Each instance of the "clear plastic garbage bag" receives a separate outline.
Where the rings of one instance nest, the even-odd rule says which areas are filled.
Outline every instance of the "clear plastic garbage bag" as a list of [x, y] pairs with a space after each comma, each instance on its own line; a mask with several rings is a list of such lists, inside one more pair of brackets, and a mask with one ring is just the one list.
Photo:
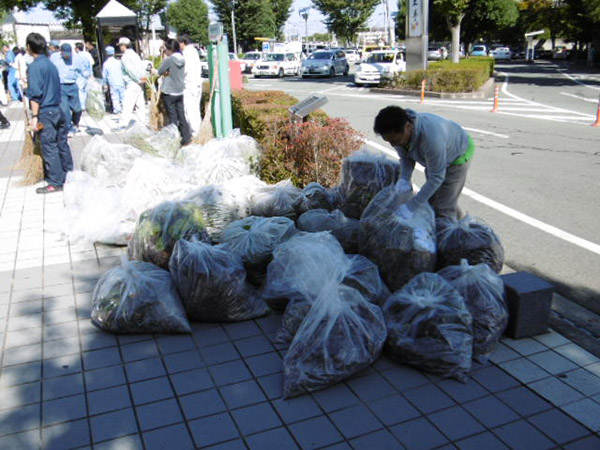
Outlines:
[[192, 203], [186, 202], [164, 202], [155, 207], [144, 212], [139, 219], [133, 236], [128, 245], [128, 255], [130, 259], [150, 262], [164, 269], [168, 269], [169, 260], [176, 242], [180, 239], [191, 239], [195, 236], [198, 240], [209, 241], [208, 235], [205, 229], [205, 223], [201, 209]]
[[387, 325], [388, 337], [386, 344], [386, 351], [392, 359], [400, 363], [409, 364], [423, 370], [440, 376], [464, 381], [470, 370], [473, 344], [472, 325], [472, 318], [461, 294], [439, 275], [434, 273], [423, 273], [416, 276], [402, 289], [391, 295], [382, 307]]
[[249, 214], [249, 205], [244, 193], [234, 189], [228, 184], [222, 185], [207, 185], [188, 193], [183, 200], [192, 202], [201, 208], [206, 222], [206, 229], [213, 242], [219, 242], [223, 231], [229, 224], [237, 220], [247, 217]]
[[501, 272], [504, 261], [504, 249], [498, 236], [488, 224], [478, 217], [466, 216], [458, 221], [447, 218], [437, 219], [437, 241], [439, 256], [439, 269], [451, 265], [458, 265], [463, 258], [468, 260], [470, 264], [486, 263], [497, 273]]
[[124, 139], [125, 143], [133, 146], [153, 156], [158, 156], [172, 160], [178, 158], [181, 145], [181, 137], [176, 125], [172, 124], [167, 126], [156, 132], [138, 122], [136, 122], [126, 130], [124, 134]]
[[102, 80], [94, 79], [87, 82], [87, 94], [85, 103], [85, 107], [89, 115], [94, 119], [99, 121], [103, 119], [106, 111], [105, 100], [105, 95], [103, 91]]
[[262, 294], [264, 299], [272, 309], [283, 310], [291, 299], [303, 298], [314, 301], [325, 283], [332, 279], [336, 279], [340, 284], [350, 267], [350, 263], [338, 241], [328, 232], [311, 233], [303, 232], [299, 233], [277, 246], [273, 252], [273, 259], [268, 266], [266, 281]]
[[128, 207], [134, 210], [138, 216], [143, 212], [165, 201], [176, 201], [181, 200], [191, 191], [198, 187], [188, 183], [184, 176], [185, 172], [182, 167], [162, 158], [147, 156], [136, 159], [129, 172], [124, 187], [124, 201]]
[[434, 272], [436, 267], [436, 251], [435, 218], [433, 209], [426, 203], [418, 207], [410, 218], [406, 219], [398, 214], [401, 205], [410, 199], [413, 194], [399, 192], [393, 185], [379, 192], [366, 209], [360, 221], [359, 246], [359, 253], [376, 263], [385, 282], [392, 292], [402, 288], [411, 278], [422, 272]]
[[184, 308], [170, 276], [169, 272], [147, 262], [129, 261], [123, 258], [122, 265], [115, 267], [104, 273], [95, 286], [92, 296], [91, 318], [93, 323], [100, 328], [106, 331], [123, 334], [145, 333], [188, 333], [192, 331], [185, 314]]
[[306, 212], [297, 219], [297, 226], [299, 230], [310, 232], [330, 231], [338, 240], [346, 253], [358, 253], [359, 226], [359, 221], [356, 219], [352, 219], [345, 216], [341, 210], [334, 210], [330, 212], [324, 209], [314, 209]]
[[64, 186], [64, 209], [61, 219], [61, 229], [70, 241], [97, 242], [107, 244], [126, 245], [135, 230], [137, 215], [123, 201], [123, 188], [115, 186], [109, 186], [85, 172], [79, 171], [69, 171]]
[[169, 269], [174, 283], [181, 297], [188, 317], [192, 320], [213, 322], [228, 321], [241, 321], [255, 318], [268, 313], [268, 308], [254, 289], [246, 281], [246, 273], [240, 257], [230, 251], [226, 245], [215, 246], [194, 240], [190, 241], [181, 239], [176, 243], [169, 264]]
[[315, 209], [324, 209], [330, 212], [333, 208], [333, 196], [330, 190], [315, 182], [311, 182], [306, 186], [302, 190], [301, 196], [295, 201], [294, 208], [298, 216], [308, 211]]
[[297, 230], [292, 220], [284, 217], [262, 217], [250, 216], [231, 223], [222, 231], [220, 243], [228, 244], [231, 250], [240, 256], [247, 271], [249, 281], [259, 287], [264, 281], [268, 266], [272, 259], [274, 250], [281, 244], [296, 234]]
[[380, 275], [377, 265], [362, 255], [355, 254], [353, 255], [348, 255], [351, 265], [347, 273], [344, 278], [343, 283], [358, 290], [369, 302], [381, 306], [391, 294]]
[[[350, 263], [341, 283], [356, 290], [363, 295], [364, 299], [371, 303], [381, 306], [390, 294], [390, 293], [380, 277], [377, 266], [366, 258], [360, 255], [346, 255]], [[301, 295], [297, 295], [288, 302], [283, 315], [281, 326], [276, 335], [276, 340], [281, 343], [289, 343], [296, 334], [302, 322], [310, 310], [315, 300], [312, 296]]]
[[473, 357], [490, 354], [498, 343], [508, 324], [509, 314], [505, 299], [504, 283], [500, 277], [486, 264], [469, 265], [468, 261], [463, 259], [460, 265], [448, 266], [437, 272], [444, 278], [463, 296], [473, 319]]
[[296, 212], [294, 206], [295, 202], [301, 197], [302, 191], [294, 186], [290, 180], [285, 180], [273, 185], [269, 185], [256, 191], [252, 197], [251, 202], [251, 212], [253, 216], [276, 217], [281, 216], [296, 219]]
[[105, 137], [101, 136], [94, 136], [85, 146], [81, 154], [80, 163], [81, 170], [86, 172], [101, 180], [119, 185], [124, 185], [129, 171], [132, 167], [136, 159], [141, 157], [144, 153], [131, 145], [111, 143], [107, 141]]
[[366, 368], [379, 357], [387, 336], [386, 327], [381, 309], [377, 306], [367, 302], [359, 292], [333, 279], [323, 285], [320, 293], [300, 326], [284, 358], [284, 397], [291, 397], [330, 386], [348, 378]]
[[364, 210], [378, 192], [389, 185], [394, 185], [398, 179], [400, 167], [399, 163], [381, 154], [375, 154], [366, 150], [361, 150], [343, 159], [342, 166], [341, 179], [336, 189], [339, 204], [338, 208], [342, 210], [346, 216], [357, 219], [361, 217]]

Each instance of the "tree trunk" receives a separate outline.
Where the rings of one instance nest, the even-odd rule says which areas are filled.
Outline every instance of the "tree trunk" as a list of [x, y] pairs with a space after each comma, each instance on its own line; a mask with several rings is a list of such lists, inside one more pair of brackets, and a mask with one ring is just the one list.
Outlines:
[[452, 40], [452, 48], [451, 57], [453, 63], [459, 63], [460, 57], [460, 36], [461, 22], [464, 15], [460, 14], [457, 18], [456, 22], [452, 23], [448, 20], [448, 25], [451, 32]]

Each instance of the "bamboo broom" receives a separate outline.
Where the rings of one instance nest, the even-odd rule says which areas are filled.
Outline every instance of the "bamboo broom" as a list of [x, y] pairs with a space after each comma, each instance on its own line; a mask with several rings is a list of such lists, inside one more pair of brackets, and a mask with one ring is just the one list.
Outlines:
[[155, 82], [156, 78], [148, 79], [146, 83], [150, 91], [150, 128], [155, 131], [158, 131], [163, 128], [166, 122], [165, 112], [164, 107], [161, 101], [161, 94], [160, 89], [155, 88]]
[[38, 123], [36, 130], [33, 130], [27, 106], [28, 102], [24, 96], [23, 102], [25, 117], [25, 132], [21, 158], [14, 167], [24, 171], [24, 178], [18, 183], [24, 186], [31, 185], [43, 180], [44, 174], [43, 160], [40, 141], [36, 137], [35, 133], [43, 130], [43, 124]]
[[209, 94], [209, 98], [205, 108], [205, 113], [202, 119], [201, 125], [198, 134], [193, 142], [201, 145], [205, 145], [209, 141], [214, 138], [214, 135], [212, 123], [212, 103], [214, 98], [214, 94], [218, 81], [218, 77], [215, 77]]

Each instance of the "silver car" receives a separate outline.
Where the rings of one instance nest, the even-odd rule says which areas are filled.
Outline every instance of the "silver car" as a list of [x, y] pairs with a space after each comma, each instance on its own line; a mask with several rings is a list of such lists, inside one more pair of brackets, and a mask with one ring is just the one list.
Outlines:
[[319, 50], [312, 53], [307, 59], [302, 62], [301, 74], [303, 78], [314, 76], [326, 76], [333, 77], [339, 74], [348, 75], [350, 68], [344, 52], [340, 50]]

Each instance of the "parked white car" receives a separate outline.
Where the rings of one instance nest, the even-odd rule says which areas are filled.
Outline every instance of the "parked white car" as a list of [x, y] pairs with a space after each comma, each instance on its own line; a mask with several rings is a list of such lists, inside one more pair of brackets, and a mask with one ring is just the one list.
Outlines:
[[344, 52], [346, 56], [347, 61], [351, 64], [355, 64], [359, 62], [360, 58], [358, 51], [354, 49], [344, 49]]
[[394, 50], [385, 50], [383, 51], [375, 51], [370, 54], [365, 62], [361, 63], [353, 78], [356, 85], [365, 85], [367, 84], [378, 85], [383, 79], [392, 79], [395, 73], [406, 71], [406, 64], [403, 52]]
[[498, 47], [491, 52], [491, 56], [496, 60], [511, 60], [513, 55], [511, 50], [507, 47]]
[[266, 53], [261, 60], [256, 63], [252, 70], [252, 73], [256, 79], [265, 76], [277, 76], [281, 78], [287, 75], [298, 75], [300, 72], [300, 67], [301, 65], [299, 55], [292, 53]]
[[245, 64], [245, 68], [244, 72], [248, 73], [252, 73], [251, 72], [255, 64], [262, 58], [263, 54], [262, 52], [256, 51], [252, 51], [245, 53], [241, 59]]

